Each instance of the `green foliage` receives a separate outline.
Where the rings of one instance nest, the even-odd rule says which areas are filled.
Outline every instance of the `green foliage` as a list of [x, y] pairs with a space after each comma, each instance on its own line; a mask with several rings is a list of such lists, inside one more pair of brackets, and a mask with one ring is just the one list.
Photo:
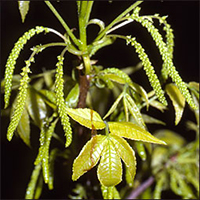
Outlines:
[[[153, 175], [155, 179], [155, 188], [150, 186], [141, 197], [150, 196], [156, 199], [162, 198], [162, 191], [169, 189], [183, 198], [199, 198], [198, 164], [199, 114], [199, 84], [193, 81], [187, 84], [182, 80], [173, 63], [173, 55], [174, 39], [173, 30], [166, 20], [166, 16], [161, 17], [159, 14], [139, 16], [140, 9], [138, 6], [142, 1], [135, 2], [110, 23], [106, 27], [104, 22], [98, 19], [89, 19], [94, 1], [77, 1], [79, 28], [79, 39], [75, 36], [64, 20], [49, 1], [45, 1], [46, 4], [61, 23], [66, 32], [64, 35], [54, 29], [38, 26], [28, 31], [17, 41], [8, 58], [5, 68], [5, 78], [1, 81], [2, 92], [5, 92], [4, 96], [5, 106], [10, 113], [11, 119], [6, 137], [10, 141], [16, 131], [25, 144], [31, 147], [32, 123], [40, 130], [38, 153], [34, 163], [34, 168], [25, 195], [25, 199], [39, 199], [42, 192], [43, 182], [48, 185], [49, 190], [54, 189], [54, 166], [57, 158], [62, 157], [68, 164], [73, 161], [72, 172], [72, 180], [77, 182], [68, 196], [73, 199], [78, 198], [82, 199], [95, 198], [97, 188], [100, 190], [104, 199], [115, 199], [126, 198], [125, 194], [136, 188], [146, 176], [145, 171], [149, 175]], [[134, 47], [152, 87], [153, 91], [147, 91], [140, 85], [134, 82], [129, 75], [141, 67], [131, 67], [123, 69], [113, 68], [105, 68], [96, 64], [97, 60], [92, 60], [92, 56], [105, 46], [113, 44], [117, 39], [122, 39]], [[189, 143], [180, 135], [167, 129], [159, 130], [153, 135], [148, 129], [148, 123], [164, 125], [166, 123], [146, 113], [152, 107], [163, 112], [167, 109], [167, 101], [165, 97], [165, 91], [171, 100], [175, 111], [175, 125], [178, 125], [182, 118], [186, 100], [191, 107], [196, 117], [196, 122], [189, 121], [186, 126], [196, 132], [196, 140]], [[114, 34], [110, 33], [132, 22], [137, 22], [147, 29], [159, 50], [163, 63], [161, 70], [161, 79], [160, 81], [145, 50], [135, 37]], [[37, 45], [31, 49], [32, 53], [22, 70], [21, 76], [14, 74], [15, 65], [21, 51], [30, 38], [42, 32], [51, 32], [61, 38], [65, 42], [57, 42], [41, 45]], [[34, 56], [47, 48], [47, 47], [63, 46], [54, 70], [48, 71], [35, 75], [29, 75], [31, 62], [34, 62]], [[72, 77], [65, 74], [64, 60], [66, 52], [73, 54], [79, 61], [72, 70]], [[94, 183], [88, 192], [87, 184], [78, 179], [88, 173], [92, 168], [97, 168], [97, 177], [93, 177]], [[97, 36], [91, 43], [87, 45], [87, 27], [91, 24], [99, 25], [100, 30]], [[29, 2], [18, 1], [23, 23], [29, 9]], [[166, 42], [154, 24], [154, 19], [158, 19], [165, 32]], [[11, 92], [17, 88], [19, 91], [12, 104], [12, 109], [8, 109]], [[59, 125], [59, 118], [67, 141], [62, 137]], [[168, 77], [172, 78], [173, 83], [166, 83]], [[136, 161], [136, 153], [141, 158]], [[56, 140], [59, 144], [55, 142], [51, 145], [52, 140]], [[62, 146], [68, 149], [63, 150]], [[125, 185], [121, 184], [124, 180]], [[142, 108], [146, 107], [146, 111]]]
[[18, 1], [19, 10], [21, 15], [22, 21], [24, 23], [26, 16], [29, 10], [29, 3], [31, 2], [27, 1]]

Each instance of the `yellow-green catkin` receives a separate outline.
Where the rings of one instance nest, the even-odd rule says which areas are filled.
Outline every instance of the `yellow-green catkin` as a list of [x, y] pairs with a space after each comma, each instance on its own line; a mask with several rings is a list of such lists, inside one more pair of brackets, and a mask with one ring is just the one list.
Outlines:
[[[176, 83], [177, 86], [185, 98], [188, 103], [192, 108], [197, 109], [192, 99], [186, 84], [182, 79], [178, 73], [172, 61], [172, 57], [171, 54], [168, 49], [166, 44], [163, 40], [162, 36], [159, 32], [159, 31], [153, 24], [153, 22], [148, 19], [144, 16], [139, 16], [139, 12], [140, 8], [138, 7], [139, 8], [135, 9], [133, 15], [132, 13], [132, 18], [136, 21], [140, 23], [141, 23], [142, 26], [146, 28], [151, 35], [156, 44], [156, 45], [158, 48], [162, 57], [164, 64], [164, 70], [162, 70], [162, 75], [163, 73], [165, 78], [169, 75], [172, 79], [172, 81]], [[172, 34], [169, 39], [168, 37], [168, 41], [172, 39]]]
[[127, 44], [131, 43], [131, 45], [135, 47], [136, 51], [137, 52], [140, 59], [141, 60], [144, 67], [144, 69], [147, 75], [151, 85], [155, 91], [156, 96], [157, 96], [161, 103], [164, 103], [162, 104], [167, 105], [167, 102], [164, 95], [164, 91], [162, 90], [161, 85], [153, 67], [148, 57], [140, 43], [139, 44], [136, 40], [136, 38], [132, 38], [129, 36], [127, 36]]
[[10, 141], [12, 139], [14, 132], [17, 127], [22, 115], [25, 105], [27, 94], [27, 90], [30, 79], [28, 75], [28, 73], [30, 73], [31, 72], [29, 66], [30, 68], [31, 61], [32, 63], [34, 61], [33, 57], [31, 60], [25, 61], [26, 65], [23, 69], [22, 67], [22, 74], [21, 72], [22, 77], [20, 81], [19, 93], [18, 93], [16, 106], [14, 110], [12, 117], [11, 115], [11, 120], [8, 128], [7, 135], [7, 139]]
[[44, 31], [47, 32], [48, 32], [48, 28], [45, 28], [41, 26], [35, 26], [37, 27], [29, 30], [30, 31], [25, 32], [23, 36], [19, 38], [17, 42], [15, 43], [14, 47], [11, 52], [7, 60], [7, 62], [5, 68], [5, 89], [4, 99], [5, 103], [5, 108], [7, 108], [9, 104], [9, 101], [11, 93], [12, 83], [12, 79], [16, 62], [17, 58], [18, 58], [20, 53], [24, 46], [27, 42], [30, 39], [36, 34], [38, 34]]
[[49, 151], [50, 143], [55, 127], [57, 122], [57, 118], [54, 122], [52, 122], [46, 133], [45, 142], [44, 148], [43, 151], [44, 155], [42, 161], [43, 175], [45, 183], [48, 183], [49, 181]]
[[62, 56], [58, 56], [58, 61], [56, 65], [57, 66], [56, 73], [55, 87], [56, 99], [56, 103], [58, 108], [58, 112], [61, 119], [61, 123], [62, 123], [66, 138], [67, 139], [66, 142], [65, 146], [68, 147], [70, 144], [72, 140], [72, 132], [69, 120], [69, 118], [67, 115], [66, 106], [64, 98], [64, 91], [63, 93], [64, 87], [63, 70], [63, 62], [64, 58]]

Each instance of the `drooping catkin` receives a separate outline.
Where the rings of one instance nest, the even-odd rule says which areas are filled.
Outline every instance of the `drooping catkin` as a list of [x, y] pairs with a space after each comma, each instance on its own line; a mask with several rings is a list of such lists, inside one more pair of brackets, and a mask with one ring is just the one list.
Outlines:
[[155, 91], [156, 96], [157, 96], [161, 103], [164, 103], [162, 104], [167, 105], [167, 102], [164, 95], [164, 91], [162, 89], [161, 85], [157, 76], [155, 73], [154, 69], [148, 57], [140, 43], [137, 42], [135, 38], [131, 38], [130, 36], [127, 36], [127, 44], [131, 43], [131, 45], [135, 47], [136, 51], [137, 52], [140, 59], [141, 60], [144, 67], [144, 69], [147, 75], [151, 85]]
[[64, 98], [64, 91], [63, 93], [64, 87], [63, 70], [63, 63], [64, 57], [58, 56], [58, 61], [56, 65], [57, 66], [56, 73], [55, 78], [56, 76], [55, 84], [56, 102], [58, 108], [58, 112], [61, 119], [61, 123], [62, 123], [66, 138], [66, 142], [65, 146], [67, 147], [71, 144], [72, 138], [72, 132], [69, 120], [69, 118], [67, 115], [66, 106]]
[[27, 42], [30, 39], [36, 34], [38, 34], [44, 31], [49, 33], [48, 29], [41, 26], [35, 26], [37, 27], [29, 30], [30, 31], [25, 32], [23, 36], [21, 36], [15, 44], [7, 60], [7, 62], [5, 68], [5, 95], [4, 93], [5, 108], [7, 108], [9, 104], [9, 101], [11, 93], [12, 83], [12, 79], [16, 62], [17, 58], [19, 57], [20, 53], [24, 46]]
[[22, 67], [22, 74], [21, 72], [22, 77], [20, 81], [19, 93], [18, 93], [16, 106], [14, 110], [12, 117], [11, 115], [11, 120], [8, 128], [7, 135], [7, 139], [10, 141], [12, 139], [14, 132], [17, 127], [22, 115], [24, 108], [26, 100], [27, 94], [27, 90], [30, 79], [28, 75], [28, 73], [30, 73], [31, 72], [29, 67], [30, 67], [32, 61], [33, 63], [34, 59], [33, 57], [31, 60], [25, 61], [26, 65], [23, 69]]
[[[176, 69], [173, 63], [171, 53], [167, 47], [166, 43], [163, 40], [162, 36], [159, 32], [159, 31], [153, 24], [153, 22], [142, 16], [139, 16], [139, 12], [140, 8], [138, 7], [139, 8], [135, 9], [133, 14], [132, 15], [132, 19], [133, 19], [138, 22], [144, 27], [146, 28], [149, 33], [150, 33], [158, 48], [162, 57], [163, 63], [164, 61], [163, 66], [162, 73], [165, 79], [169, 75], [172, 79], [172, 81], [176, 83], [177, 86], [185, 98], [188, 103], [192, 108], [197, 109], [192, 99], [186, 84], [182, 79]], [[168, 43], [172, 38], [173, 37], [171, 34], [168, 39]], [[168, 26], [169, 31], [168, 29], [169, 35], [171, 31]], [[171, 45], [170, 49], [172, 47]], [[172, 51], [172, 49], [170, 50], [171, 51]]]

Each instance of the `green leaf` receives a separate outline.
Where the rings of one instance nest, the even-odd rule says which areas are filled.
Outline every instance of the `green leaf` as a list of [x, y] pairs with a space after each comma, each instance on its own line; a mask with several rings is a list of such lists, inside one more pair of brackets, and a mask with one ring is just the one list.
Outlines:
[[139, 109], [134, 101], [129, 94], [126, 93], [125, 96], [127, 103], [128, 108], [130, 112], [136, 121], [138, 125], [142, 127], [143, 128], [145, 128], [145, 124], [143, 120], [142, 116]]
[[153, 143], [162, 144], [166, 145], [167, 144], [163, 141], [158, 139], [145, 130], [135, 124], [134, 124], [130, 122], [108, 122], [109, 128], [110, 131], [112, 135], [116, 135], [122, 137], [123, 137], [134, 140], [140, 141]]
[[142, 117], [145, 123], [148, 123], [153, 124], [151, 123], [157, 124], [166, 125], [165, 122], [162, 121], [157, 119], [145, 114], [142, 114]]
[[116, 188], [115, 186], [108, 187], [101, 185], [101, 189], [103, 198], [106, 199], [121, 199], [119, 193]]
[[126, 83], [125, 80], [116, 74], [104, 74], [103, 76], [108, 79], [110, 79], [110, 80], [121, 84], [125, 84]]
[[122, 98], [124, 94], [123, 92], [122, 92], [115, 101], [107, 113], [103, 118], [104, 119], [110, 115], [110, 114], [114, 112], [117, 106]]
[[100, 163], [98, 166], [97, 172], [98, 178], [101, 184], [107, 187], [114, 186], [121, 182], [122, 180], [122, 164], [119, 156], [115, 149], [114, 145], [109, 139], [109, 137], [108, 137], [103, 150], [102, 155], [100, 162]]
[[[21, 139], [23, 140], [26, 145], [30, 147], [30, 122], [28, 113], [25, 107], [23, 111], [23, 112], [17, 127], [17, 131]], [[11, 110], [11, 116], [13, 115], [15, 107], [16, 107], [17, 102], [17, 98], [16, 97], [12, 105]]]
[[79, 96], [79, 86], [77, 83], [71, 90], [67, 97], [66, 96], [65, 102], [67, 106], [68, 107], [72, 107], [72, 108], [76, 107], [78, 102]]
[[30, 1], [18, 1], [18, 5], [22, 20], [23, 24], [25, 20], [25, 18], [29, 10], [29, 5]]
[[143, 97], [145, 101], [147, 106], [147, 111], [149, 106], [149, 101], [148, 96], [146, 92], [143, 87], [133, 82], [130, 84], [130, 86], [131, 88], [138, 93]]
[[156, 100], [154, 100], [149, 102], [150, 106], [154, 107], [162, 112], [164, 112], [165, 109], [166, 111], [167, 107], [158, 101]]
[[26, 104], [27, 109], [29, 113], [29, 114], [33, 120], [35, 124], [39, 127], [41, 127], [41, 125], [45, 119], [47, 114], [47, 109], [43, 99], [38, 93], [35, 89], [31, 88], [28, 89], [28, 94]]
[[166, 180], [167, 182], [166, 178], [166, 174], [165, 173], [161, 173], [159, 179], [156, 183], [155, 190], [154, 189], [153, 199], [161, 199], [161, 194], [163, 185]]
[[166, 142], [168, 146], [173, 146], [173, 148], [177, 150], [185, 144], [185, 139], [180, 135], [170, 130], [165, 129], [161, 130], [163, 129], [156, 131], [154, 135], [155, 136], [160, 139]]
[[98, 113], [93, 110], [87, 108], [81, 109], [83, 108], [72, 109], [74, 108], [66, 108], [67, 113], [71, 118], [79, 123], [84, 126], [91, 129], [93, 128], [98, 129], [103, 129], [107, 126], [105, 124]]
[[75, 159], [73, 165], [73, 169], [72, 180], [75, 181], [81, 176], [95, 166], [100, 158], [102, 151], [105, 145], [105, 140], [106, 136], [99, 135], [95, 135], [97, 136], [92, 137], [92, 139], [88, 141], [81, 151], [77, 158]]
[[124, 139], [120, 137], [115, 135], [111, 135], [110, 138], [111, 142], [112, 142], [115, 149], [115, 150], [118, 154], [125, 164], [127, 168], [127, 170], [132, 180], [134, 180], [135, 175], [136, 171], [136, 160], [135, 153], [128, 143]]
[[177, 125], [180, 121], [181, 120], [185, 105], [185, 99], [183, 95], [182, 95], [180, 91], [177, 87], [177, 86], [171, 83], [172, 84], [167, 84], [165, 89], [167, 93], [172, 101], [175, 111], [176, 118], [175, 119], [175, 125]]
[[171, 188], [175, 194], [179, 195], [186, 199], [196, 199], [192, 191], [191, 187], [187, 184], [183, 178], [183, 177], [179, 172], [174, 169], [171, 169], [170, 172], [170, 184]]
[[28, 113], [26, 109], [26, 107], [23, 111], [22, 115], [17, 128], [17, 131], [20, 137], [24, 142], [24, 143], [30, 147], [30, 122]]

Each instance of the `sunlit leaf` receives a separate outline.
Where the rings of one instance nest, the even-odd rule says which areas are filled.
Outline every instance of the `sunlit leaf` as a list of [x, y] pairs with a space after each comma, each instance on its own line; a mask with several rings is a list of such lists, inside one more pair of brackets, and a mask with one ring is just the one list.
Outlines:
[[115, 149], [115, 150], [118, 154], [125, 164], [127, 168], [128, 172], [130, 175], [132, 180], [134, 180], [135, 175], [136, 171], [136, 160], [135, 153], [128, 143], [122, 138], [116, 135], [111, 135], [110, 138], [111, 142], [112, 142]]
[[71, 107], [72, 108], [76, 107], [78, 102], [79, 96], [79, 86], [77, 83], [71, 90], [67, 97], [66, 96], [65, 102], [67, 106], [67, 107]]
[[152, 100], [154, 101], [149, 101], [150, 106], [154, 107], [162, 112], [164, 112], [165, 109], [166, 111], [167, 107], [158, 101], [156, 100]]
[[29, 5], [30, 1], [18, 1], [18, 5], [22, 20], [23, 24], [25, 20], [25, 18], [29, 10]]
[[98, 129], [103, 129], [107, 126], [105, 124], [98, 113], [90, 109], [86, 108], [82, 109], [83, 108], [72, 109], [74, 108], [66, 108], [67, 113], [71, 118], [79, 123], [84, 126], [91, 129], [93, 128]]
[[115, 186], [107, 187], [103, 185], [101, 185], [101, 189], [103, 198], [106, 199], [121, 199], [119, 193], [116, 188]]
[[149, 106], [149, 101], [148, 96], [146, 92], [143, 87], [133, 82], [130, 84], [130, 87], [138, 93], [143, 97], [145, 101], [147, 106], [147, 111]]
[[107, 141], [104, 147], [104, 149], [102, 153], [102, 157], [101, 158], [100, 163], [98, 166], [97, 172], [98, 178], [101, 184], [107, 187], [114, 186], [121, 182], [122, 180], [122, 164], [119, 156], [115, 149], [114, 145], [107, 137]]
[[110, 131], [112, 135], [119, 135], [117, 136], [128, 138], [128, 139], [140, 141], [153, 143], [162, 144], [167, 144], [163, 141], [158, 139], [145, 130], [135, 124], [134, 124], [130, 122], [108, 122], [109, 128]]
[[35, 89], [29, 87], [28, 92], [26, 104], [27, 109], [29, 113], [29, 114], [33, 120], [35, 124], [39, 127], [41, 127], [41, 125], [46, 117], [47, 113], [46, 103], [45, 105], [43, 98], [39, 95]]
[[82, 149], [80, 153], [76, 159], [74, 161], [73, 165], [73, 169], [72, 180], [76, 180], [85, 173], [95, 166], [100, 158], [103, 148], [104, 148], [106, 136], [99, 135], [95, 135], [97, 136], [92, 137], [92, 139], [88, 141]]
[[143, 120], [142, 116], [139, 109], [134, 101], [128, 93], [126, 93], [125, 97], [127, 101], [127, 105], [129, 110], [131, 114], [134, 118], [139, 126], [143, 127], [144, 128], [145, 128], [145, 124]]
[[114, 112], [116, 108], [123, 96], [123, 93], [121, 93], [115, 101], [107, 113], [103, 118], [104, 119], [110, 115], [110, 114]]
[[178, 89], [176, 85], [171, 83], [172, 84], [167, 84], [165, 89], [167, 93], [172, 101], [175, 111], [176, 118], [175, 119], [175, 125], [177, 125], [180, 121], [181, 120], [185, 105], [185, 98], [181, 93], [179, 89]]
[[24, 142], [26, 144], [30, 147], [30, 122], [28, 113], [26, 109], [26, 107], [23, 111], [22, 115], [17, 128], [17, 131], [20, 137]]

